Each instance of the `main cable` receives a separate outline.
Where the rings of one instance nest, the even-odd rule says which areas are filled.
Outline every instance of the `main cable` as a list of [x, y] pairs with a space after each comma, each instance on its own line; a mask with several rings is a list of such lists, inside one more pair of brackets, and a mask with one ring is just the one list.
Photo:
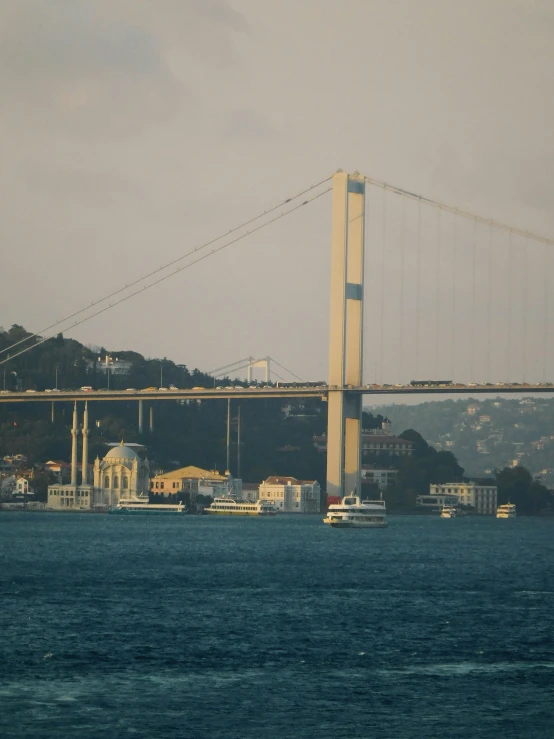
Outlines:
[[[63, 330], [69, 330], [103, 313], [128, 300], [138, 294], [145, 291], [169, 278], [240, 241], [244, 238], [256, 232], [321, 197], [332, 190], [332, 186], [318, 193], [288, 210], [283, 212], [266, 222], [226, 243], [199, 257], [186, 265], [179, 267], [171, 273], [160, 278], [123, 297], [111, 304], [80, 320]], [[29, 346], [4, 360], [0, 361], [0, 366], [53, 338], [55, 334], [52, 334]]]
[[161, 272], [178, 263], [184, 259], [210, 246], [224, 238], [248, 226], [258, 220], [304, 195], [305, 194], [324, 184], [330, 180], [331, 176], [319, 182], [290, 197], [260, 214], [248, 220], [226, 232], [210, 240], [179, 257], [153, 270], [130, 283], [95, 301], [85, 307], [46, 327], [18, 341], [6, 348], [0, 350], [0, 355], [32, 339], [42, 335], [43, 333], [64, 323], [78, 315], [96, 306], [147, 279]]
[[460, 209], [408, 191], [381, 181], [365, 176], [364, 178], [366, 182], [397, 194], [403, 195], [408, 197], [435, 207], [475, 221], [487, 225], [491, 225], [497, 228], [505, 230], [528, 239], [539, 241], [554, 246], [554, 239], [549, 238], [497, 221], [487, 218], [471, 212]]

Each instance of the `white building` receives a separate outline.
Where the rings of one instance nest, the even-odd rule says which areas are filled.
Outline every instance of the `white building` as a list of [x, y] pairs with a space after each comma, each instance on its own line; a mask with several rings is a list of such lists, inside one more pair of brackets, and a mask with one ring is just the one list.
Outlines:
[[258, 496], [259, 500], [267, 500], [273, 503], [279, 511], [285, 512], [308, 513], [320, 513], [320, 484], [316, 481], [302, 481], [292, 477], [271, 476], [259, 485]]
[[132, 495], [147, 495], [149, 487], [149, 464], [147, 460], [141, 460], [136, 452], [131, 447], [126, 447], [122, 441], [120, 445], [111, 449], [101, 461], [98, 457], [94, 464], [93, 479], [92, 484], [89, 479], [88, 450], [88, 408], [85, 402], [82, 433], [83, 439], [82, 450], [81, 483], [78, 484], [77, 438], [80, 431], [77, 418], [77, 407], [75, 402], [73, 417], [72, 442], [71, 483], [48, 486], [48, 508], [52, 510], [84, 510], [103, 509], [117, 505], [120, 498]]
[[94, 473], [93, 484], [95, 491], [96, 505], [112, 507], [117, 505], [121, 497], [133, 497], [139, 495], [148, 495], [149, 485], [149, 465], [148, 460], [141, 460], [135, 450], [121, 441], [120, 445], [112, 448], [101, 461], [97, 456], [94, 465]]
[[458, 496], [445, 494], [433, 495], [417, 495], [416, 500], [416, 507], [426, 508], [436, 512], [440, 511], [443, 506], [457, 506], [459, 502]]
[[497, 487], [493, 485], [484, 485], [474, 482], [452, 482], [454, 483], [434, 484], [430, 485], [430, 496], [449, 495], [455, 495], [461, 505], [473, 507], [478, 514], [485, 515], [492, 515], [496, 513], [497, 503]]
[[362, 478], [362, 482], [375, 483], [381, 491], [383, 490], [393, 483], [397, 475], [397, 470], [388, 468], [377, 468], [362, 466], [361, 474]]

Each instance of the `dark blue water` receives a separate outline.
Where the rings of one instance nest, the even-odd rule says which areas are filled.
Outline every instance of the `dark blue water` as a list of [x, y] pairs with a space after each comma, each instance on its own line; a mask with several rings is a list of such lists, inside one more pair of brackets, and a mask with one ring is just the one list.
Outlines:
[[279, 517], [272, 519], [137, 517], [67, 514], [1, 513], [0, 518], [0, 733], [3, 737], [104, 739], [126, 737], [168, 739], [327, 738], [331, 739], [465, 737], [551, 739], [554, 733], [554, 520], [466, 518], [391, 517], [388, 530], [356, 531], [328, 529], [318, 517]]

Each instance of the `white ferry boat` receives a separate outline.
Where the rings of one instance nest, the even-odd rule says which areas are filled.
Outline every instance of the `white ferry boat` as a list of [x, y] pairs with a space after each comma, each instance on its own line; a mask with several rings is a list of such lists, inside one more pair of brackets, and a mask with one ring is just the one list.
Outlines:
[[203, 511], [208, 514], [225, 515], [252, 516], [273, 516], [277, 514], [277, 510], [271, 502], [263, 500], [252, 502], [239, 500], [229, 497], [219, 497], [214, 499], [210, 506]]
[[441, 518], [454, 518], [456, 517], [458, 512], [457, 510], [454, 506], [450, 506], [444, 505], [441, 510], [440, 515]]
[[360, 497], [352, 494], [342, 498], [341, 504], [330, 504], [327, 517], [323, 519], [324, 523], [337, 528], [380, 528], [387, 527], [386, 510], [385, 501], [381, 500], [367, 501], [361, 501]]
[[505, 519], [510, 518], [516, 518], [516, 505], [509, 503], [498, 506], [496, 513], [496, 518], [501, 518]]
[[138, 497], [122, 498], [116, 506], [109, 509], [109, 514], [142, 514], [146, 515], [157, 514], [185, 514], [186, 510], [182, 503], [174, 504], [149, 504], [147, 496], [136, 496]]

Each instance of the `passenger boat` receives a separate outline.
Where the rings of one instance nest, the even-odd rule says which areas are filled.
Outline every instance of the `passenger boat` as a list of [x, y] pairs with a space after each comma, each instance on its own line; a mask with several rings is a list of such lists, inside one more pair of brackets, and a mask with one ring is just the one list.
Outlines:
[[109, 509], [109, 514], [133, 514], [137, 515], [168, 514], [185, 514], [186, 510], [182, 503], [174, 504], [149, 504], [147, 495], [128, 498], [122, 498], [116, 506]]
[[330, 504], [327, 517], [323, 519], [324, 523], [336, 528], [382, 528], [387, 527], [386, 510], [385, 500], [373, 500], [361, 501], [359, 496], [352, 494], [342, 498], [341, 504]]
[[440, 517], [443, 518], [455, 518], [457, 515], [457, 510], [454, 506], [450, 506], [444, 505], [443, 506], [440, 513]]
[[510, 518], [516, 518], [516, 505], [509, 503], [498, 506], [496, 513], [496, 518], [501, 518], [505, 519]]
[[261, 500], [253, 502], [244, 501], [235, 499], [229, 496], [215, 498], [211, 504], [204, 512], [208, 514], [244, 516], [273, 516], [277, 514], [277, 510], [271, 502], [265, 500]]

